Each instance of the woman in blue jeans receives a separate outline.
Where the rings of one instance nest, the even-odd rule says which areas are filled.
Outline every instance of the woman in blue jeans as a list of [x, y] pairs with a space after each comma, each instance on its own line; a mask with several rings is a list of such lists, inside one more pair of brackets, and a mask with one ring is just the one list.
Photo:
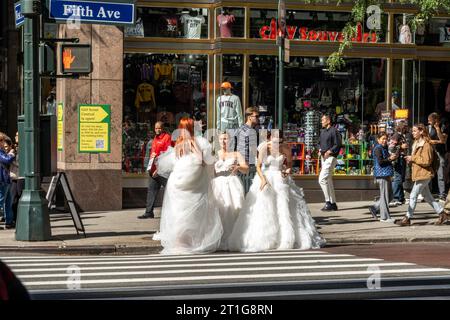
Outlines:
[[404, 218], [395, 222], [400, 226], [410, 226], [416, 206], [418, 195], [422, 194], [426, 202], [430, 204], [435, 212], [439, 215], [439, 219], [435, 223], [439, 225], [442, 224], [448, 219], [443, 207], [433, 198], [429, 188], [429, 183], [435, 174], [432, 166], [433, 162], [433, 148], [430, 143], [430, 139], [428, 131], [423, 124], [418, 124], [413, 127], [413, 134], [414, 142], [411, 155], [405, 157], [406, 161], [412, 166], [412, 181], [414, 181], [414, 185], [410, 195], [410, 199], [407, 212]]
[[10, 190], [11, 186], [11, 182], [9, 170], [9, 166], [15, 158], [13, 151], [8, 154], [5, 150], [5, 144], [7, 136], [0, 132], [0, 206], [3, 210], [5, 218], [5, 228], [9, 229], [14, 227], [13, 221], [12, 199]]
[[374, 162], [374, 173], [373, 173], [380, 190], [380, 199], [372, 206], [368, 208], [374, 218], [377, 219], [377, 214], [380, 213], [380, 221], [383, 222], [394, 223], [394, 220], [390, 217], [389, 206], [389, 202], [392, 198], [391, 178], [394, 173], [392, 162], [398, 156], [394, 154], [390, 155], [387, 146], [387, 132], [380, 132], [377, 137], [378, 144], [373, 148]]

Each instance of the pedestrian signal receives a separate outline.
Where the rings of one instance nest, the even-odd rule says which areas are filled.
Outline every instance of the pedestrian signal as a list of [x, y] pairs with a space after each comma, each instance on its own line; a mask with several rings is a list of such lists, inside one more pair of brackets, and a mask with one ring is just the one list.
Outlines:
[[91, 46], [88, 44], [62, 44], [61, 47], [60, 58], [61, 56], [61, 74], [87, 74], [92, 72], [92, 65]]

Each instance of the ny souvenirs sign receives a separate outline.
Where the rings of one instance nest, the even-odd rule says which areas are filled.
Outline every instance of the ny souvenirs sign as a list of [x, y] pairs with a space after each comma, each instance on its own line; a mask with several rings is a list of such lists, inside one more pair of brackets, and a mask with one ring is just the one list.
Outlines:
[[[288, 26], [286, 28], [286, 38], [290, 40], [319, 41], [338, 42], [342, 42], [344, 38], [343, 32], [339, 31], [318, 30], [316, 29], [312, 30], [307, 27], [297, 26]], [[363, 26], [358, 22], [356, 36], [352, 38], [352, 42], [371, 43], [378, 43], [378, 38], [377, 33], [373, 31], [363, 33]], [[270, 26], [264, 26], [259, 29], [259, 34], [262, 39], [271, 40], [275, 40], [278, 33], [276, 19], [271, 20]]]

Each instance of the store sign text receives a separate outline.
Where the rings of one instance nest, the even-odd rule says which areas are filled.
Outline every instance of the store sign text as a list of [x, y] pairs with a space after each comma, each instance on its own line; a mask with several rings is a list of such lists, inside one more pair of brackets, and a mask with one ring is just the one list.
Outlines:
[[[287, 26], [287, 37], [290, 41], [296, 39], [310, 41], [321, 41], [342, 42], [344, 38], [343, 33], [339, 31], [332, 31], [310, 30], [306, 27]], [[357, 42], [374, 43], [378, 42], [377, 34], [374, 32], [367, 32], [363, 33], [362, 26], [360, 23], [358, 23], [356, 36], [352, 40], [353, 42]], [[259, 33], [262, 39], [276, 39], [277, 33], [277, 27], [276, 20], [272, 18], [270, 26], [264, 26], [260, 29]]]

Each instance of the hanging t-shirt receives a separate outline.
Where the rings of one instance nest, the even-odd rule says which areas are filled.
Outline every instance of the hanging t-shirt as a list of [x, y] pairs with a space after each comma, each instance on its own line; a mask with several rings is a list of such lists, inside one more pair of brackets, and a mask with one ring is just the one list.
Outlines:
[[165, 36], [176, 37], [178, 34], [178, 18], [175, 16], [170, 15], [168, 16], [163, 16], [161, 19], [161, 23], [160, 32]]
[[136, 108], [139, 109], [141, 108], [141, 104], [144, 103], [148, 103], [153, 104], [154, 107], [156, 104], [155, 98], [154, 87], [150, 84], [146, 83], [143, 83], [138, 86], [136, 95], [135, 104]]
[[232, 31], [232, 27], [235, 22], [235, 16], [233, 15], [227, 15], [221, 14], [217, 16], [217, 20], [220, 32], [220, 36], [223, 38], [228, 38], [233, 36]]
[[184, 25], [184, 34], [185, 38], [192, 39], [200, 39], [201, 37], [201, 25], [205, 23], [205, 18], [202, 16], [197, 16], [195, 17], [188, 14], [184, 14], [181, 18], [181, 23], [185, 24]]
[[168, 80], [172, 80], [173, 78], [173, 66], [170, 64], [157, 64], [154, 69], [154, 77], [157, 81], [166, 79]]
[[175, 82], [187, 82], [189, 81], [190, 67], [188, 64], [175, 64], [174, 67], [175, 78]]

